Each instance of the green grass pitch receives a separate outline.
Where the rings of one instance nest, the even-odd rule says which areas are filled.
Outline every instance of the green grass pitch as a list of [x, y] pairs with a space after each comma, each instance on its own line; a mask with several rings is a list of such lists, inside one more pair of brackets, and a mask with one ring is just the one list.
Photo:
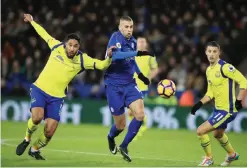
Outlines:
[[[17, 156], [15, 153], [16, 145], [22, 141], [24, 137], [26, 127], [26, 123], [10, 122], [2, 121], [1, 126], [1, 165], [10, 167], [17, 166], [26, 167], [30, 166], [35, 167], [43, 167], [47, 166], [51, 167], [74, 166], [87, 167], [92, 166], [97, 167], [101, 167], [105, 166], [110, 167], [114, 166], [117, 167], [123, 166], [124, 167], [149, 167], [180, 166], [196, 166], [202, 160], [203, 152], [195, 132], [184, 130], [172, 130], [150, 129], [145, 132], [143, 136], [129, 145], [129, 151], [132, 158], [132, 162], [128, 163], [122, 159], [120, 154], [114, 155], [110, 154], [106, 138], [109, 128], [98, 125], [93, 125], [85, 124], [76, 126], [72, 125], [64, 125], [60, 124], [54, 136], [49, 145], [44, 148], [41, 153], [48, 160], [44, 161], [37, 161], [27, 155], [27, 151], [21, 156]], [[233, 162], [231, 166], [247, 166], [247, 134], [227, 133], [234, 148], [240, 153], [240, 160]], [[215, 163], [214, 166], [218, 166], [224, 159], [227, 153], [221, 147], [216, 140], [212, 138], [212, 134], [210, 134]], [[116, 140], [117, 144], [120, 144], [126, 132], [126, 129]], [[34, 141], [43, 129], [43, 125], [42, 124], [33, 137]]]

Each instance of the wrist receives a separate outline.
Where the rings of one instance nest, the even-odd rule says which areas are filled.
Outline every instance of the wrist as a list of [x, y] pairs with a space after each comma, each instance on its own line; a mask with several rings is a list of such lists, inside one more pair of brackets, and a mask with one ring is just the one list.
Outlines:
[[196, 104], [199, 104], [201, 106], [204, 104], [201, 100]]

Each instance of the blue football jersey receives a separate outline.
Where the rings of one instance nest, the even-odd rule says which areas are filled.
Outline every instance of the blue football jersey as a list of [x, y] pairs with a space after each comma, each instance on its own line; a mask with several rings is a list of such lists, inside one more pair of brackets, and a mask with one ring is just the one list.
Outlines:
[[[115, 85], [124, 85], [135, 82], [133, 75], [136, 70], [135, 69], [135, 59], [134, 57], [130, 57], [125, 59], [112, 61], [111, 65], [108, 68], [105, 72], [104, 79], [106, 85], [110, 84]], [[121, 33], [122, 32], [118, 31], [113, 33], [108, 43], [107, 49], [108, 48], [112, 46], [116, 46], [117, 48], [112, 51], [116, 52], [125, 52], [136, 51], [136, 39], [132, 36], [129, 40], [124, 37]]]

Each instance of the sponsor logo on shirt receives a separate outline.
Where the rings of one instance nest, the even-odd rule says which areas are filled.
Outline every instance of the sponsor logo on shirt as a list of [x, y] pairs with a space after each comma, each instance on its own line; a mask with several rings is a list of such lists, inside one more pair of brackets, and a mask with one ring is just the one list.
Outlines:
[[64, 62], [64, 58], [63, 60], [62, 56], [58, 55], [56, 57], [63, 62]]

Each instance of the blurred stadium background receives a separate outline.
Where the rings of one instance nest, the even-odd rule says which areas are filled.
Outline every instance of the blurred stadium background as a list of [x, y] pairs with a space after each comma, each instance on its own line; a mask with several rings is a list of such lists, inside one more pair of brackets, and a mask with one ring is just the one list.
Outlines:
[[[169, 152], [174, 160], [167, 158], [159, 161], [150, 160], [153, 164], [146, 163], [139, 157], [140, 161], [131, 166], [141, 166], [145, 165], [154, 166], [192, 166], [197, 164], [192, 161], [185, 162], [190, 159], [183, 150], [177, 157], [172, 147], [186, 143], [190, 146], [191, 141], [195, 142], [191, 150], [196, 153], [191, 155], [192, 160], [200, 161], [202, 151], [194, 133], [187, 130], [195, 130], [198, 125], [209, 117], [212, 105], [207, 106], [199, 111], [196, 117], [189, 115], [189, 108], [205, 93], [206, 87], [205, 71], [208, 64], [204, 51], [204, 46], [208, 41], [215, 40], [221, 45], [223, 59], [237, 67], [247, 78], [247, 6], [245, 0], [237, 0], [233, 1], [227, 0], [140, 0], [1, 0], [1, 6], [1, 100], [2, 139], [11, 139], [15, 141], [22, 138], [22, 133], [15, 134], [11, 133], [18, 129], [23, 128], [20, 132], [25, 130], [25, 122], [17, 123], [12, 121], [27, 121], [29, 115], [29, 85], [35, 81], [42, 70], [49, 55], [49, 49], [46, 43], [41, 39], [30, 25], [23, 22], [23, 13], [31, 13], [35, 20], [39, 23], [54, 37], [62, 41], [67, 34], [78, 31], [82, 34], [83, 40], [82, 49], [92, 57], [104, 59], [107, 44], [112, 32], [117, 30], [119, 18], [124, 15], [128, 15], [133, 18], [135, 24], [134, 31], [134, 37], [143, 36], [148, 39], [151, 49], [155, 52], [159, 66], [159, 73], [150, 86], [149, 96], [145, 100], [148, 125], [151, 128], [139, 142], [145, 146], [162, 137], [166, 143], [162, 144], [162, 141], [157, 141], [157, 146], [164, 146], [165, 156], [169, 156]], [[88, 148], [88, 152], [108, 152], [104, 138], [107, 133], [107, 129], [91, 125], [85, 125], [85, 123], [110, 126], [112, 122], [111, 115], [108, 109], [104, 93], [103, 72], [97, 71], [87, 71], [77, 76], [70, 84], [68, 95], [61, 116], [61, 123], [84, 124], [78, 128], [86, 128], [98, 131], [102, 131], [106, 133], [98, 138], [101, 142], [88, 144], [92, 146], [96, 145], [94, 149]], [[247, 129], [247, 110], [243, 109], [227, 130], [234, 132], [229, 136], [247, 158], [245, 138]], [[156, 86], [159, 81], [166, 78], [171, 79], [177, 84], [176, 96], [167, 100], [158, 97], [156, 93]], [[5, 166], [19, 166], [19, 158], [15, 157], [16, 163], [10, 162], [11, 156], [8, 145], [1, 145], [5, 156], [1, 158]], [[58, 136], [62, 137], [63, 130], [67, 131], [65, 134], [74, 133], [73, 138], [78, 134], [71, 125], [66, 125], [59, 128]], [[101, 166], [100, 161], [93, 164], [79, 161], [79, 166]], [[145, 152], [138, 144], [133, 150], [137, 156], [143, 156], [138, 150]], [[103, 166], [117, 166], [117, 159], [115, 163], [103, 162]], [[35, 166], [35, 162], [23, 162], [21, 166]], [[179, 134], [186, 134], [184, 140], [189, 142], [179, 142]], [[52, 148], [57, 149], [65, 144], [63, 140], [60, 145], [51, 144]], [[157, 155], [149, 154], [159, 158], [163, 157], [164, 152], [157, 152]], [[247, 162], [240, 161], [236, 166], [245, 166]], [[247, 92], [243, 104], [247, 109]], [[55, 162], [43, 166], [55, 165], [62, 166]], [[225, 154], [221, 148], [216, 153]], [[68, 155], [59, 155], [58, 160]], [[68, 148], [68, 150], [81, 150], [77, 148]], [[176, 129], [172, 132], [163, 129]], [[91, 135], [83, 134], [80, 137], [86, 137]], [[71, 166], [77, 166], [73, 163], [69, 162]], [[124, 166], [130, 166], [124, 163], [120, 162]], [[102, 159], [99, 153], [98, 160]], [[147, 153], [145, 158], [150, 158]], [[160, 149], [154, 148], [154, 152]], [[224, 159], [223, 155], [218, 159]], [[171, 140], [175, 137], [175, 142]], [[181, 131], [177, 129], [186, 129]], [[83, 144], [87, 143], [82, 140]]]

